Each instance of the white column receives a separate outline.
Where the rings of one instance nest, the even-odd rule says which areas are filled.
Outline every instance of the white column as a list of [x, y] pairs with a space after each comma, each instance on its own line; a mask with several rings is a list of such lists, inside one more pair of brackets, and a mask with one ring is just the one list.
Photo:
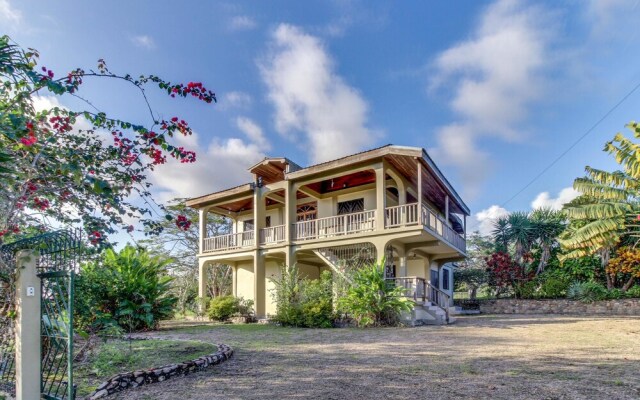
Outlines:
[[385, 227], [386, 204], [385, 171], [384, 165], [382, 162], [379, 167], [375, 169], [376, 179], [376, 229], [382, 231]]
[[260, 250], [254, 250], [254, 262], [253, 266], [254, 278], [254, 309], [256, 318], [262, 318], [266, 317], [266, 298], [265, 265], [265, 259]]
[[18, 277], [16, 284], [17, 315], [15, 327], [16, 375], [16, 398], [22, 400], [40, 400], [41, 358], [41, 283], [36, 274], [36, 266], [38, 255], [31, 251], [22, 251], [17, 254]]
[[[418, 211], [417, 211], [419, 216], [422, 216], [422, 204], [423, 202], [422, 197], [423, 199], [422, 192], [422, 166], [419, 160], [418, 159], [416, 163], [417, 165], [417, 184], [418, 206]], [[420, 222], [424, 225], [425, 225], [429, 222], [426, 221], [422, 221], [422, 217], [420, 217], [421, 221]]]
[[447, 194], [445, 197], [445, 218], [447, 225], [450, 225], [449, 214], [449, 197]]
[[205, 305], [207, 294], [207, 265], [206, 261], [201, 258], [198, 261], [199, 266], [198, 289], [198, 293], [200, 300], [199, 310], [202, 314], [206, 308], [206, 303]]
[[207, 215], [208, 213], [206, 209], [199, 209], [199, 247], [200, 253], [203, 253], [204, 249], [204, 241], [206, 237], [207, 233], [206, 229], [207, 223]]

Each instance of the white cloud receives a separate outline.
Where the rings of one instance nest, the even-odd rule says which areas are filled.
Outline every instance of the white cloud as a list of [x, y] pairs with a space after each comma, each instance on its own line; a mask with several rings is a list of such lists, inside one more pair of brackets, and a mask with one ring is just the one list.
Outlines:
[[358, 91], [344, 82], [343, 78], [335, 72], [334, 62], [319, 39], [305, 33], [300, 29], [291, 25], [281, 24], [273, 33], [273, 43], [268, 56], [260, 65], [262, 77], [268, 88], [268, 97], [275, 108], [275, 126], [279, 133], [298, 143], [310, 153], [311, 162], [317, 163], [350, 154], [372, 146], [377, 135], [367, 126], [368, 105]]
[[440, 129], [436, 138], [437, 144], [435, 152], [440, 163], [457, 166], [461, 172], [465, 188], [475, 192], [489, 171], [486, 167], [487, 154], [477, 148], [481, 138], [491, 136], [507, 141], [517, 141], [523, 138], [522, 122], [529, 116], [529, 107], [543, 95], [545, 83], [543, 76], [549, 57], [548, 43], [552, 28], [547, 15], [539, 8], [523, 6], [515, 0], [499, 0], [487, 8], [471, 38], [444, 51], [434, 60], [435, 73], [430, 82], [431, 91], [442, 87], [452, 88], [453, 95], [449, 103], [450, 107], [458, 116], [458, 121]]
[[469, 230], [477, 230], [483, 235], [490, 235], [494, 228], [494, 223], [497, 219], [501, 217], [509, 214], [509, 211], [497, 205], [493, 205], [488, 208], [478, 212], [474, 214], [474, 218], [469, 225], [471, 225]]
[[179, 197], [193, 197], [232, 187], [251, 181], [251, 176], [247, 169], [251, 165], [263, 159], [270, 146], [263, 136], [261, 128], [247, 118], [239, 118], [236, 122], [238, 126], [247, 136], [249, 140], [244, 140], [240, 138], [215, 139], [207, 146], [202, 144], [197, 133], [187, 137], [176, 137], [178, 144], [186, 149], [197, 151], [196, 163], [182, 164], [175, 160], [169, 158], [166, 164], [158, 166], [155, 171], [151, 173], [151, 178], [157, 198], [163, 202]]
[[629, 26], [636, 22], [639, 10], [638, 1], [618, 0], [589, 0], [586, 5], [585, 9], [587, 18], [591, 25], [591, 33], [594, 38], [605, 39], [610, 39], [613, 37], [637, 36], [635, 30], [619, 29], [620, 26]]
[[229, 23], [229, 28], [234, 31], [243, 31], [252, 30], [257, 27], [257, 23], [254, 18], [244, 15], [239, 15], [241, 16], [236, 16], [231, 19]]
[[241, 131], [249, 138], [249, 140], [261, 149], [267, 151], [271, 149], [270, 143], [266, 139], [263, 133], [263, 129], [250, 119], [245, 117], [238, 117], [236, 120], [237, 128]]
[[230, 92], [224, 93], [220, 100], [219, 107], [223, 109], [238, 108], [243, 109], [247, 109], [251, 107], [253, 101], [252, 97], [248, 94], [240, 91], [232, 91]]
[[11, 4], [9, 0], [0, 0], [0, 20], [3, 24], [5, 29], [15, 30], [22, 22], [22, 15], [21, 11], [14, 8]]
[[[483, 235], [490, 235], [493, 230], [495, 221], [502, 216], [508, 215], [510, 211], [498, 205], [494, 205], [475, 213], [469, 222], [469, 226], [468, 233], [477, 230]], [[554, 210], [560, 210], [562, 206], [579, 196], [579, 192], [570, 187], [562, 189], [555, 198], [552, 198], [548, 192], [540, 192], [531, 203], [531, 210], [542, 208], [550, 208]]]
[[130, 39], [131, 41], [135, 46], [147, 49], [154, 49], [156, 46], [155, 42], [153, 38], [147, 35], [138, 35], [140, 36], [135, 36]]
[[550, 208], [554, 210], [560, 210], [563, 205], [571, 201], [580, 195], [580, 193], [571, 187], [568, 187], [563, 189], [559, 192], [558, 196], [554, 198], [550, 197], [549, 192], [543, 192], [537, 195], [537, 197], [532, 201], [531, 205], [532, 209], [545, 208]]

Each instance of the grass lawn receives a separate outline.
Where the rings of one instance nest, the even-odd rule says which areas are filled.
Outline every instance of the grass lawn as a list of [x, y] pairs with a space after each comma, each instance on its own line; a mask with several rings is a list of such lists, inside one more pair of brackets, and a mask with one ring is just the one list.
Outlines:
[[182, 340], [200, 340], [231, 345], [236, 351], [234, 358], [216, 367], [185, 377], [120, 393], [113, 399], [271, 399], [294, 398], [334, 399], [413, 398], [459, 399], [640, 399], [640, 318], [587, 318], [560, 316], [474, 316], [461, 318], [453, 325], [412, 328], [356, 329], [299, 329], [260, 325], [206, 325], [177, 321], [166, 324], [163, 330], [149, 335]]
[[75, 364], [74, 377], [75, 382], [78, 386], [78, 397], [82, 398], [95, 390], [97, 386], [115, 374], [140, 369], [144, 369], [192, 359], [214, 352], [217, 348], [212, 344], [195, 341], [133, 340], [135, 341], [113, 340], [101, 342], [94, 348], [85, 362]]

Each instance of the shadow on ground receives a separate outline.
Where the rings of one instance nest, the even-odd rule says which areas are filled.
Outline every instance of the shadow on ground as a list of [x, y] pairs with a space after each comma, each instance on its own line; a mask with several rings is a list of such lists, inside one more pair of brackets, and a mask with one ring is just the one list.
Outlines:
[[186, 377], [121, 393], [114, 399], [246, 399], [271, 398], [362, 399], [383, 398], [392, 399], [423, 398], [454, 399], [458, 398], [481, 399], [640, 399], [640, 374], [636, 371], [640, 361], [640, 318], [586, 318], [555, 316], [479, 316], [461, 318], [455, 325], [408, 328], [311, 330], [255, 325], [234, 326], [193, 324], [150, 334], [179, 339], [193, 339], [229, 344], [237, 350], [234, 358], [218, 367]]

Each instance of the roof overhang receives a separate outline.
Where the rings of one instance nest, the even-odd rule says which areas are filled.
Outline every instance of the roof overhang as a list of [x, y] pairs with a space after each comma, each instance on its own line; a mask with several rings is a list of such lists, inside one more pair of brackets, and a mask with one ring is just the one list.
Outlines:
[[187, 200], [185, 204], [189, 207], [196, 208], [201, 208], [235, 198], [253, 194], [253, 189], [250, 183], [248, 183], [236, 187], [202, 196]]

